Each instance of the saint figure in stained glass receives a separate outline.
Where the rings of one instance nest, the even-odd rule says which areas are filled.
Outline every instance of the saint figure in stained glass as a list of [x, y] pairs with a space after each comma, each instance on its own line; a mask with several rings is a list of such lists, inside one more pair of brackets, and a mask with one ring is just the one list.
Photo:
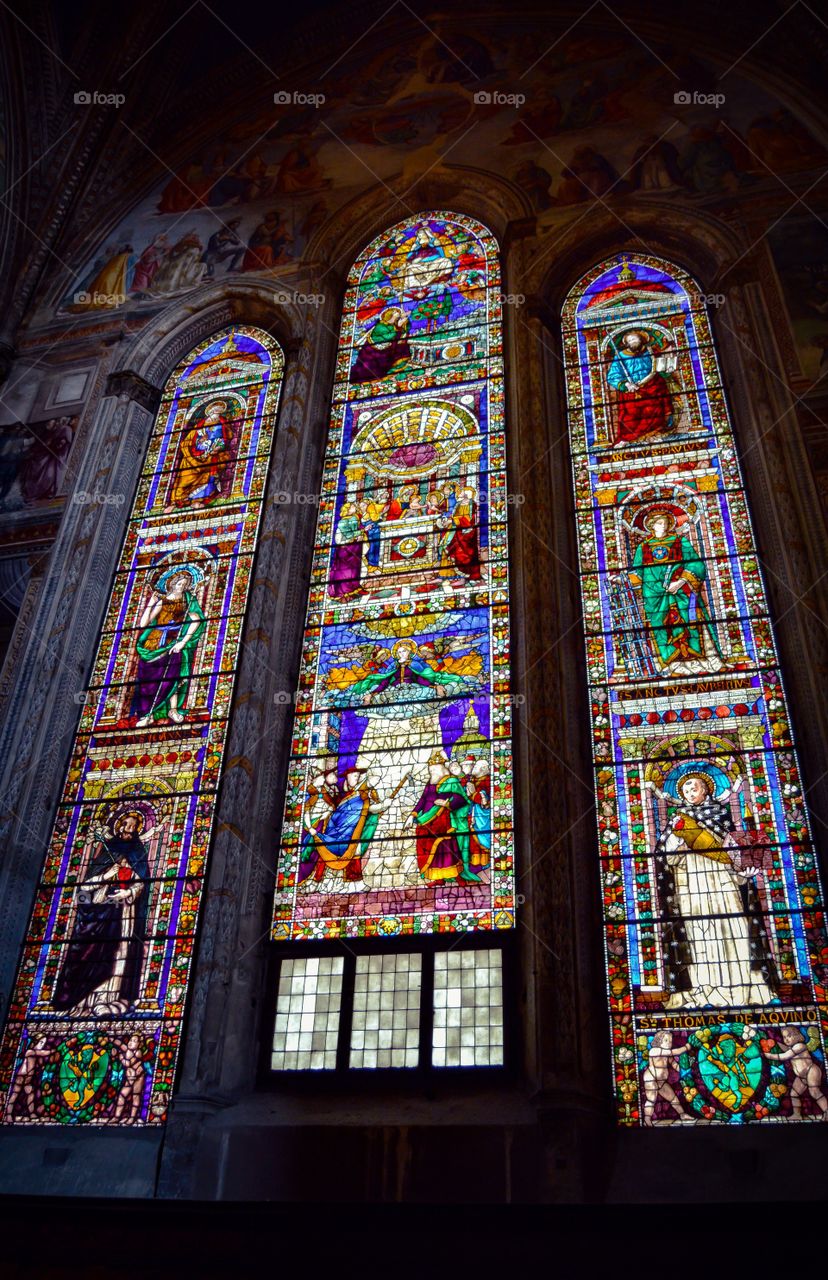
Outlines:
[[87, 1014], [98, 1016], [125, 1012], [137, 1000], [143, 964], [149, 870], [148, 849], [141, 837], [145, 824], [144, 814], [140, 810], [127, 808], [115, 818], [111, 830], [101, 830], [99, 846], [76, 893], [76, 916], [64, 962], [56, 987], [52, 1006], [76, 1016]]
[[617, 425], [617, 441], [622, 442], [634, 442], [647, 435], [665, 432], [673, 426], [674, 419], [671, 393], [664, 370], [666, 363], [664, 357], [652, 354], [650, 336], [646, 331], [633, 329], [610, 338], [610, 346], [613, 353], [607, 376], [608, 385], [616, 391]]
[[671, 935], [664, 957], [671, 991], [664, 1004], [667, 1009], [701, 1005], [719, 1006], [771, 1003], [777, 982], [775, 963], [764, 932], [761, 901], [755, 878], [765, 869], [751, 857], [751, 844], [741, 844], [734, 839], [735, 824], [730, 802], [742, 785], [738, 775], [732, 789], [718, 790], [714, 775], [697, 769], [680, 774], [675, 797], [666, 794], [649, 781], [648, 786], [670, 811], [655, 850], [665, 922]]
[[168, 720], [179, 725], [183, 720], [195, 651], [206, 624], [205, 615], [193, 591], [196, 581], [201, 575], [197, 567], [189, 566], [181, 569], [172, 569], [161, 575], [140, 617], [139, 624], [142, 629], [136, 641], [137, 664], [137, 680], [132, 709], [138, 728], [143, 728], [155, 721]]
[[232, 470], [240, 424], [229, 416], [227, 400], [218, 399], [199, 409], [183, 434], [170, 486], [170, 501], [166, 509], [168, 513], [192, 505], [206, 506], [220, 498], [232, 483]]
[[687, 537], [676, 529], [676, 516], [668, 508], [652, 508], [643, 521], [650, 535], [638, 544], [628, 576], [631, 584], [640, 591], [642, 613], [647, 625], [654, 658], [658, 666], [677, 674], [716, 670], [722, 665], [722, 658], [714, 628], [711, 624], [703, 596], [706, 568], [704, 561]]

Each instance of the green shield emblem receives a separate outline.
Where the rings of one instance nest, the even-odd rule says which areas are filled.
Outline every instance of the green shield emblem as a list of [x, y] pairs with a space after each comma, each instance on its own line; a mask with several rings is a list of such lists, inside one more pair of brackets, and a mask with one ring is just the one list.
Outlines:
[[719, 1028], [698, 1049], [698, 1067], [703, 1083], [718, 1105], [734, 1114], [740, 1112], [749, 1104], [761, 1082], [763, 1069], [762, 1055], [754, 1039], [745, 1040], [728, 1028]]
[[70, 1112], [80, 1112], [91, 1103], [106, 1079], [110, 1063], [110, 1055], [107, 1048], [94, 1036], [88, 1037], [78, 1036], [62, 1046], [59, 1073], [59, 1087], [64, 1104]]

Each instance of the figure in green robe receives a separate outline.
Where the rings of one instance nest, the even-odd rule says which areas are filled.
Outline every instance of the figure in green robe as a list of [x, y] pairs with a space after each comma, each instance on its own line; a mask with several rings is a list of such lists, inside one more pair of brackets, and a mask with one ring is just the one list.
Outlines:
[[194, 662], [194, 651], [206, 625], [205, 614], [191, 589], [195, 584], [195, 570], [188, 566], [178, 570], [170, 570], [161, 577], [139, 619], [141, 629], [136, 642], [137, 662], [137, 676], [131, 711], [136, 718], [138, 727], [143, 728], [155, 722], [168, 720], [179, 725], [182, 720]]
[[675, 674], [693, 674], [720, 670], [725, 663], [716, 634], [702, 597], [702, 591], [706, 576], [706, 565], [687, 537], [676, 532], [676, 518], [668, 508], [661, 507], [652, 509], [645, 521], [650, 536], [637, 546], [628, 580], [640, 591], [642, 609], [654, 657], [659, 668], [668, 669]]
[[463, 784], [450, 772], [446, 756], [442, 751], [437, 751], [429, 759], [429, 777], [422, 794], [413, 809], [411, 816], [417, 828], [417, 859], [419, 869], [425, 880], [431, 883], [456, 880], [479, 883], [481, 877], [471, 867], [471, 832], [470, 825], [471, 805]]

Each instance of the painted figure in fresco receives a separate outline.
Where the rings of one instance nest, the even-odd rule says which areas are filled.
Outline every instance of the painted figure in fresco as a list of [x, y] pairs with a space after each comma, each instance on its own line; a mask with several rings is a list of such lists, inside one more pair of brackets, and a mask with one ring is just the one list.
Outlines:
[[520, 119], [513, 124], [509, 136], [499, 145], [512, 146], [537, 143], [538, 139], [544, 139], [556, 133], [559, 129], [563, 113], [560, 101], [547, 85], [540, 84], [533, 94], [531, 102], [521, 114]]
[[809, 1096], [818, 1108], [823, 1120], [828, 1120], [828, 1099], [823, 1090], [823, 1073], [821, 1065], [813, 1056], [812, 1052], [819, 1044], [818, 1035], [805, 1034], [800, 1026], [784, 1025], [781, 1032], [785, 1050], [776, 1053], [776, 1046], [763, 1041], [763, 1054], [770, 1060], [790, 1063], [790, 1072], [793, 1078], [790, 1088], [793, 1118], [798, 1119], [802, 1118], [802, 1102], [804, 1097]]
[[554, 201], [550, 191], [552, 177], [548, 170], [533, 160], [526, 160], [514, 171], [513, 180], [530, 198], [533, 206], [537, 211], [544, 211], [553, 206]]
[[130, 291], [136, 260], [132, 244], [123, 244], [101, 265], [100, 269], [83, 283], [80, 291], [87, 295], [86, 301], [72, 301], [68, 309], [76, 311], [114, 308], [121, 305]]
[[628, 579], [640, 593], [642, 610], [653, 655], [659, 668], [678, 675], [717, 671], [725, 664], [702, 594], [706, 576], [706, 565], [687, 537], [677, 532], [675, 514], [665, 507], [651, 509], [644, 520], [649, 536], [637, 546]]
[[786, 108], [780, 107], [771, 113], [753, 120], [748, 128], [746, 141], [749, 151], [773, 172], [800, 169], [825, 164], [825, 149], [811, 137], [801, 122]]
[[477, 492], [471, 487], [458, 491], [456, 504], [449, 517], [450, 525], [441, 540], [441, 561], [444, 566], [452, 566], [459, 575], [461, 584], [467, 580], [475, 582], [482, 580], [482, 571], [478, 535]]
[[184, 213], [206, 203], [210, 191], [211, 183], [210, 176], [205, 174], [203, 164], [191, 161], [179, 174], [174, 174], [167, 183], [162, 191], [157, 208], [158, 213]]
[[669, 1080], [670, 1071], [681, 1052], [680, 1048], [673, 1048], [673, 1033], [667, 1029], [656, 1032], [652, 1039], [648, 1054], [647, 1064], [642, 1074], [642, 1082], [645, 1101], [643, 1109], [643, 1124], [648, 1127], [653, 1125], [655, 1107], [659, 1098], [665, 1099], [682, 1122], [686, 1121], [687, 1117]]
[[555, 200], [558, 205], [571, 205], [609, 194], [618, 195], [629, 191], [629, 183], [620, 177], [617, 171], [607, 158], [591, 146], [584, 146], [576, 149], [569, 163], [561, 172], [561, 179], [555, 194]]
[[205, 268], [202, 257], [204, 247], [194, 227], [171, 246], [153, 278], [152, 293], [157, 294], [172, 294], [195, 287], [200, 284], [205, 272]]
[[671, 394], [666, 376], [657, 367], [657, 359], [650, 350], [650, 336], [641, 330], [630, 330], [612, 341], [613, 356], [607, 375], [608, 384], [616, 393], [617, 429], [617, 442], [633, 443], [645, 437], [668, 431], [673, 427], [675, 419]]
[[267, 270], [290, 261], [290, 256], [287, 247], [293, 240], [279, 211], [272, 210], [265, 214], [264, 219], [256, 228], [252, 234], [241, 265], [241, 271]]
[[245, 251], [245, 245], [238, 232], [242, 219], [237, 217], [229, 220], [226, 226], [222, 226], [209, 237], [202, 259], [205, 265], [207, 278], [214, 278], [217, 265], [227, 262], [226, 271], [228, 273], [239, 270]]
[[388, 307], [383, 310], [360, 347], [351, 371], [351, 381], [357, 383], [370, 382], [384, 377], [394, 369], [405, 365], [412, 353], [408, 340], [409, 320], [400, 307]]
[[326, 177], [317, 156], [307, 144], [298, 142], [284, 154], [280, 162], [274, 185], [274, 191], [281, 195], [303, 194], [310, 191], [318, 191], [331, 186], [331, 179]]
[[192, 565], [178, 569], [171, 569], [162, 574], [140, 616], [139, 625], [141, 629], [135, 646], [138, 657], [136, 682], [131, 714], [137, 716], [137, 727], [142, 728], [164, 720], [182, 724], [197, 643], [206, 626], [205, 615], [193, 592], [199, 572]]
[[658, 887], [665, 918], [662, 943], [671, 992], [664, 1006], [669, 1009], [691, 1006], [736, 1007], [751, 1004], [770, 1005], [779, 980], [762, 921], [761, 903], [755, 881], [764, 854], [759, 849], [753, 866], [746, 846], [734, 839], [735, 824], [728, 801], [741, 787], [741, 779], [717, 795], [714, 776], [701, 769], [685, 773], [678, 782], [676, 799], [664, 793], [650, 780], [646, 786], [674, 811], [656, 845]]
[[314, 780], [312, 785], [328, 810], [319, 818], [313, 818], [313, 811], [318, 805], [306, 806], [304, 819], [306, 830], [302, 845], [297, 883], [302, 884], [311, 877], [319, 883], [331, 872], [338, 873], [349, 887], [363, 887], [363, 874], [369, 846], [381, 814], [388, 808], [393, 796], [382, 801], [364, 762], [358, 760], [353, 767], [347, 770], [341, 787], [335, 787], [330, 776]]
[[655, 135], [645, 137], [633, 156], [632, 167], [632, 186], [639, 191], [662, 191], [674, 189], [684, 183], [679, 165], [678, 151], [667, 139], [660, 139]]
[[732, 132], [724, 133], [703, 125], [696, 125], [691, 128], [688, 140], [681, 153], [680, 168], [685, 181], [697, 192], [701, 194], [738, 190], [743, 179], [739, 171], [742, 161], [740, 153], [743, 149], [740, 140], [734, 138]]
[[143, 960], [149, 869], [147, 848], [144, 842], [153, 832], [144, 832], [145, 817], [138, 809], [121, 812], [113, 824], [112, 831], [100, 829], [100, 850], [94, 855], [77, 891], [76, 915], [64, 963], [58, 978], [52, 1002], [54, 1008], [74, 1015], [111, 1016], [125, 1013], [138, 998]]
[[192, 424], [183, 430], [170, 487], [170, 503], [164, 508], [167, 513], [195, 504], [206, 506], [220, 498], [228, 487], [235, 456], [233, 422], [227, 415], [228, 402], [220, 399], [211, 402], [195, 414]]
[[471, 827], [471, 805], [462, 782], [453, 775], [444, 752], [438, 751], [430, 756], [428, 763], [428, 781], [411, 814], [417, 829], [417, 863], [423, 878], [431, 883], [458, 879], [469, 882], [480, 882], [480, 877], [472, 868]]
[[26, 504], [54, 497], [57, 493], [64, 468], [73, 440], [74, 419], [68, 415], [49, 420], [44, 426], [30, 428], [35, 434], [33, 441], [21, 462], [19, 480], [22, 497]]
[[153, 281], [170, 248], [169, 238], [163, 233], [157, 236], [143, 251], [136, 262], [132, 282], [132, 292], [136, 294], [144, 293], [151, 290]]
[[366, 534], [360, 520], [356, 504], [348, 502], [343, 504], [335, 534], [328, 590], [330, 596], [336, 598], [346, 598], [361, 591], [363, 550]]

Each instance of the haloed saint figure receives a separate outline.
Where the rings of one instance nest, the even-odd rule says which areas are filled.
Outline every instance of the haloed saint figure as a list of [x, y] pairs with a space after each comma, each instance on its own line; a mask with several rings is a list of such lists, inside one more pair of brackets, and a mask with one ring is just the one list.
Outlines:
[[724, 661], [717, 635], [704, 601], [704, 590], [707, 573], [705, 562], [686, 536], [678, 530], [676, 517], [669, 508], [656, 507], [644, 518], [648, 536], [637, 547], [628, 575], [630, 583], [640, 592], [641, 610], [657, 668], [676, 674], [690, 674], [716, 671], [722, 668]]
[[617, 441], [631, 444], [644, 437], [669, 431], [674, 425], [674, 413], [672, 397], [667, 377], [661, 366], [669, 363], [667, 357], [652, 354], [650, 335], [641, 330], [630, 330], [612, 341], [613, 356], [607, 375], [607, 381], [616, 393], [617, 427]]
[[752, 832], [737, 829], [730, 802], [740, 791], [741, 777], [731, 787], [720, 791], [712, 774], [702, 769], [685, 772], [678, 782], [675, 797], [663, 792], [650, 780], [646, 785], [666, 806], [667, 819], [656, 848], [660, 895], [664, 911], [663, 942], [670, 992], [665, 1008], [710, 1006], [719, 1007], [771, 1004], [778, 981], [776, 967], [765, 930], [757, 878], [763, 875], [767, 851]]
[[195, 584], [202, 578], [201, 570], [189, 565], [181, 569], [172, 569], [161, 575], [139, 619], [140, 631], [136, 644], [138, 658], [136, 682], [131, 711], [139, 728], [166, 721], [178, 724], [182, 722], [194, 661], [195, 649], [206, 625], [205, 615], [194, 593]]
[[134, 1004], [139, 994], [144, 949], [149, 871], [146, 841], [153, 831], [145, 829], [145, 816], [138, 810], [129, 809], [120, 813], [110, 828], [104, 827], [98, 830], [99, 845], [76, 892], [76, 913], [63, 967], [58, 978], [52, 1003], [54, 1008], [74, 1015], [111, 1016], [123, 1014]]
[[217, 501], [228, 493], [232, 482], [232, 469], [235, 458], [234, 424], [228, 415], [228, 402], [218, 398], [196, 413], [189, 426], [183, 431], [175, 468], [171, 480], [167, 513], [190, 506], [207, 506]]

